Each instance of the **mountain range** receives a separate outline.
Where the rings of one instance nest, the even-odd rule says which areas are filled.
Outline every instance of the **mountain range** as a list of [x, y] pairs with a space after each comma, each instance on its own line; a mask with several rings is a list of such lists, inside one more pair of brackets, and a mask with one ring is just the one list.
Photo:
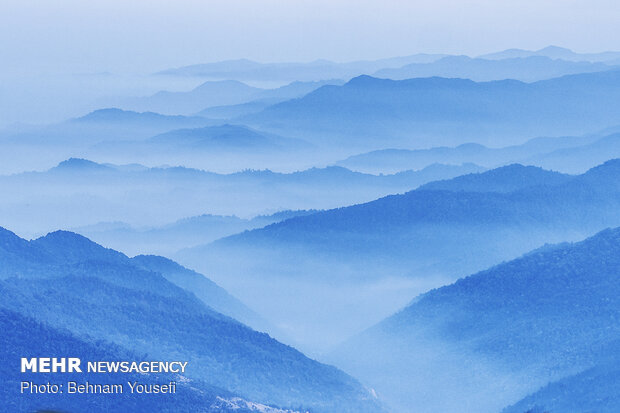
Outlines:
[[[209, 267], [218, 281], [276, 324], [295, 327], [290, 333], [310, 342], [318, 336], [314, 349], [324, 348], [366, 326], [381, 313], [387, 315], [406, 303], [407, 297], [514, 257], [545, 243], [580, 239], [606, 227], [620, 225], [620, 178], [620, 161], [612, 160], [581, 175], [571, 176], [519, 165], [512, 165], [446, 182], [435, 183], [407, 193], [387, 196], [374, 201], [293, 218], [258, 229], [222, 239], [211, 244], [182, 251], [175, 256], [181, 262], [198, 269]], [[310, 292], [302, 307], [314, 310], [302, 312], [291, 310], [291, 306], [299, 306], [303, 296], [290, 297], [286, 291], [303, 291]], [[333, 316], [335, 308], [340, 316]]]
[[[421, 78], [395, 81], [361, 76], [342, 85], [342, 81], [297, 82], [275, 89], [252, 88], [239, 103], [204, 109], [209, 102], [196, 103], [196, 110], [205, 116], [212, 114], [216, 120], [197, 116], [172, 116], [149, 112], [134, 112], [110, 108], [95, 111], [84, 116], [54, 125], [15, 128], [0, 135], [7, 149], [0, 158], [3, 169], [23, 171], [57, 163], [69, 157], [97, 158], [116, 163], [143, 163], [147, 164], [178, 163], [196, 167], [231, 171], [249, 167], [258, 168], [296, 169], [328, 164], [363, 151], [396, 148], [400, 150], [438, 150], [447, 145], [483, 144], [490, 148], [504, 147], [508, 162], [536, 163], [550, 169], [573, 164], [579, 156], [570, 155], [570, 162], [560, 165], [563, 154], [546, 158], [510, 157], [508, 147], [518, 145], [535, 136], [576, 136], [618, 126], [618, 118], [614, 103], [618, 96], [618, 70], [579, 74], [530, 83], [513, 81], [477, 82], [463, 79]], [[213, 95], [210, 82], [193, 91], [162, 95], [164, 100], [170, 98], [174, 107], [182, 107], [175, 99], [191, 101]], [[594, 163], [606, 160], [607, 147], [596, 151]], [[580, 160], [578, 173], [592, 166], [592, 162]], [[281, 148], [296, 152], [293, 157]], [[220, 156], [223, 149], [229, 153], [227, 157]], [[485, 151], [496, 155], [503, 152]], [[545, 155], [536, 150], [533, 155]], [[495, 162], [487, 167], [500, 166]], [[457, 163], [477, 161], [469, 159]]]
[[620, 69], [602, 72], [571, 75], [530, 83], [508, 80], [488, 82], [476, 82], [464, 79], [422, 78], [395, 81], [364, 76], [357, 77], [342, 86], [324, 86], [299, 99], [283, 102], [267, 108], [261, 112], [243, 117], [238, 121], [257, 128], [330, 146], [346, 145], [354, 148], [383, 149], [387, 147], [417, 148], [459, 144], [470, 142], [498, 147], [522, 143], [528, 139], [539, 136], [568, 136], [587, 133], [617, 125], [619, 116], [614, 104], [620, 96]]
[[[620, 149], [618, 145], [619, 136], [615, 127], [603, 132], [581, 136], [551, 137], [542, 137], [531, 139], [522, 144], [496, 148], [473, 143], [462, 144], [455, 147], [438, 147], [414, 150], [402, 149], [385, 149], [358, 154], [337, 162], [335, 164], [353, 170], [370, 173], [394, 173], [402, 170], [421, 168], [436, 162], [455, 163], [472, 162], [487, 167], [494, 167], [510, 163], [525, 163], [570, 173], [580, 173], [609, 159], [620, 156]], [[585, 152], [589, 156], [582, 156]]]
[[123, 108], [139, 111], [152, 111], [167, 114], [177, 115], [194, 113], [211, 106], [215, 106], [236, 104], [256, 99], [262, 89], [253, 87], [241, 82], [233, 80], [223, 80], [219, 81], [208, 81], [187, 92], [179, 92], [161, 91], [151, 96], [126, 99], [122, 104]]
[[[364, 74], [373, 74], [383, 70], [400, 69], [409, 65], [426, 64], [430, 65], [443, 58], [457, 58], [461, 57], [442, 54], [415, 54], [415, 55], [383, 59], [340, 63], [324, 60], [319, 60], [311, 62], [263, 63], [243, 59], [193, 65], [159, 71], [158, 75], [187, 77], [200, 77], [212, 79], [233, 79], [243, 81], [273, 81], [288, 82], [297, 80], [310, 81], [333, 78], [349, 79]], [[584, 53], [577, 53], [565, 48], [551, 46], [535, 51], [519, 49], [511, 49], [479, 56], [476, 59], [493, 60], [524, 59], [535, 57], [540, 57], [551, 60], [560, 60], [564, 63], [549, 63], [550, 66], [565, 65], [572, 62], [591, 63], [600, 63], [612, 65], [620, 64], [620, 52]], [[440, 75], [432, 72], [431, 76]]]
[[531, 163], [552, 169], [570, 172], [581, 172], [595, 165], [611, 158], [615, 158], [620, 156], [620, 134], [616, 133], [603, 137], [591, 143], [585, 143], [582, 145], [563, 148], [547, 153], [540, 153], [532, 156], [527, 160]]
[[[235, 215], [246, 218], [283, 210], [322, 209], [371, 200], [391, 193], [409, 190], [434, 179], [441, 179], [481, 170], [477, 165], [444, 166], [436, 165], [420, 171], [408, 171], [391, 175], [376, 175], [357, 173], [341, 167], [314, 168], [290, 173], [280, 173], [267, 170], [249, 170], [228, 174], [221, 174], [197, 169], [178, 167], [162, 167], [150, 168], [139, 165], [125, 165], [103, 164], [83, 159], [73, 158], [62, 162], [55, 167], [43, 172], [32, 172], [0, 177], [0, 189], [16, 195], [0, 200], [0, 212], [6, 222], [12, 222], [16, 231], [23, 235], [35, 236], [55, 228], [75, 228], [102, 222], [124, 222], [135, 227], [158, 227], [180, 219], [209, 213], [215, 215]], [[133, 247], [132, 253], [153, 253], [149, 250], [137, 250]], [[184, 247], [191, 246], [195, 239], [188, 238]]]
[[197, 115], [212, 119], [230, 120], [262, 111], [266, 108], [282, 101], [276, 97], [272, 99], [261, 99], [233, 105], [229, 105], [215, 106], [204, 109], [197, 113]]
[[91, 145], [102, 141], [117, 140], [125, 140], [134, 141], [148, 138], [154, 135], [175, 129], [203, 127], [215, 123], [201, 116], [172, 116], [151, 112], [141, 112], [127, 111], [116, 108], [97, 109], [85, 115], [56, 124], [28, 128], [20, 132], [15, 131], [4, 132], [1, 137], [5, 143], [51, 146], [62, 144], [68, 144], [77, 146]]
[[108, 108], [93, 111], [83, 116], [54, 124], [26, 126], [0, 131], [0, 137], [4, 150], [0, 152], [0, 173], [13, 173], [39, 169], [46, 166], [50, 166], [70, 157], [82, 157], [90, 151], [95, 151], [100, 155], [105, 152], [95, 146], [102, 143], [125, 142], [125, 146], [130, 142], [140, 141], [168, 131], [184, 128], [199, 128], [219, 123], [199, 116], [168, 116], [150, 112], [137, 112], [127, 111], [116, 108]]
[[147, 144], [163, 145], [172, 151], [178, 151], [184, 148], [203, 151], [231, 151], [254, 152], [258, 151], [302, 149], [312, 146], [302, 140], [288, 139], [272, 134], [259, 132], [243, 126], [225, 124], [220, 126], [210, 126], [193, 129], [177, 129], [150, 138]]
[[449, 78], [457, 78], [470, 79], [476, 81], [488, 81], [510, 79], [531, 82], [573, 74], [604, 71], [613, 69], [615, 65], [600, 62], [570, 61], [555, 59], [543, 56], [533, 55], [535, 56], [498, 59], [471, 58], [467, 56], [451, 56], [443, 58], [431, 63], [413, 63], [399, 68], [385, 69], [375, 72], [372, 76], [397, 80], [435, 76]]
[[98, 243], [132, 255], [147, 251], [153, 254], [158, 254], [169, 256], [182, 249], [211, 242], [223, 237], [252, 229], [258, 228], [296, 216], [307, 215], [316, 212], [316, 210], [297, 210], [293, 211], [281, 211], [273, 214], [257, 216], [251, 219], [246, 219], [235, 216], [221, 216], [206, 214], [181, 219], [177, 221], [157, 227], [134, 227], [124, 222], [103, 222], [82, 227], [73, 228], [72, 231], [79, 233]]
[[611, 51], [596, 53], [577, 53], [569, 49], [556, 46], [550, 46], [534, 51], [515, 48], [479, 56], [480, 58], [491, 59], [524, 58], [534, 56], [542, 56], [554, 59], [561, 59], [569, 61], [584, 62], [618, 62], [620, 59], [620, 52]]
[[[23, 75], [8, 82], [0, 141], [0, 347], [4, 361], [0, 366], [0, 411], [46, 412], [365, 413], [618, 413], [620, 402], [620, 52], [582, 53], [551, 45], [539, 50], [511, 49], [479, 56], [424, 54], [361, 61], [259, 62], [242, 59], [173, 68], [148, 75], [115, 73]], [[187, 370], [177, 374], [73, 374], [19, 373], [20, 357], [79, 357], [83, 360], [187, 361]], [[21, 381], [40, 383], [70, 381], [112, 384], [135, 380], [145, 384], [177, 383], [176, 395], [18, 394]], [[11, 118], [33, 123], [8, 125]]]
[[208, 108], [236, 105], [267, 101], [275, 103], [300, 97], [315, 90], [324, 85], [341, 85], [345, 81], [329, 78], [325, 78], [330, 80], [321, 79], [307, 82], [297, 81], [275, 88], [267, 89], [250, 86], [237, 80], [229, 80], [207, 81], [189, 91], [181, 92], [160, 91], [151, 96], [126, 99], [118, 103], [123, 108], [139, 111], [150, 111], [172, 115], [190, 115], [196, 113], [204, 115], [209, 113]]
[[190, 76], [214, 79], [232, 79], [244, 81], [278, 81], [282, 82], [301, 81], [318, 81], [326, 79], [346, 79], [366, 73], [373, 73], [383, 68], [398, 67], [411, 63], [425, 63], [434, 61], [447, 55], [437, 54], [418, 54], [414, 55], [390, 58], [373, 61], [361, 61], [342, 63], [338, 63], [325, 60], [321, 60], [305, 63], [292, 62], [282, 63], [261, 63], [243, 59], [203, 64], [199, 64], [166, 70], [158, 73], [159, 75], [176, 76]]

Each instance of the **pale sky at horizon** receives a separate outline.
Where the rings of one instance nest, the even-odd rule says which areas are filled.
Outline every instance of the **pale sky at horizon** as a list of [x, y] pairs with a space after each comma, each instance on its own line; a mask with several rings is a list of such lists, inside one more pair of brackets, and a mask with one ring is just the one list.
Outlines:
[[260, 61], [306, 61], [322, 58], [338, 61], [377, 58], [428, 52], [476, 55], [513, 47], [536, 49], [552, 44], [583, 52], [620, 49], [620, 6], [612, 0], [537, 0], [467, 0], [406, 1], [386, 0], [380, 2], [365, 0], [328, 1], [324, 0], [227, 0], [200, 1], [196, 0], [126, 0], [60, 0], [52, 2], [29, 0], [3, 0], [0, 4], [0, 53], [3, 65], [0, 72], [37, 74], [49, 71], [71, 73], [105, 71], [146, 73], [169, 67], [244, 57]]

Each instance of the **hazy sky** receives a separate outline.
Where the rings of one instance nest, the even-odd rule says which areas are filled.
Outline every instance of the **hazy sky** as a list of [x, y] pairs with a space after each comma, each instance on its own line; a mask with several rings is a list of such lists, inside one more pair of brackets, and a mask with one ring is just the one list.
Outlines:
[[261, 61], [307, 61], [323, 58], [338, 61], [378, 58], [429, 52], [475, 55], [514, 47], [536, 49], [553, 44], [581, 51], [620, 50], [620, 7], [615, 0], [262, 0], [0, 0], [0, 129], [15, 122], [38, 123], [53, 122], [80, 115], [110, 103], [110, 97], [148, 95], [160, 90], [188, 90], [198, 84], [159, 84], [160, 79], [143, 76], [166, 68], [243, 57]]
[[620, 7], [616, 0], [428, 0], [423, 1], [375, 0], [208, 0], [0, 0], [0, 51], [2, 71], [40, 73], [50, 70], [67, 72], [118, 71], [147, 72], [171, 66], [243, 57], [264, 61], [309, 60], [324, 58], [341, 61], [428, 52], [478, 54], [511, 47], [538, 48], [553, 44], [584, 51], [620, 49]]

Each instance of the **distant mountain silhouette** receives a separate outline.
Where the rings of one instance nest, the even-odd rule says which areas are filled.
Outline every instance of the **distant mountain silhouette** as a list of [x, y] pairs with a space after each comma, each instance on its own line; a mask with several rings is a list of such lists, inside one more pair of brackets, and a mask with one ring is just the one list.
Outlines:
[[[473, 143], [462, 144], [455, 147], [436, 147], [428, 149], [409, 150], [405, 149], [385, 149], [354, 155], [335, 164], [354, 170], [371, 173], [393, 173], [403, 170], [420, 168], [436, 162], [457, 164], [465, 162], [472, 162], [487, 167], [496, 167], [505, 164], [518, 162], [571, 173], [580, 173], [609, 159], [620, 157], [620, 150], [616, 145], [618, 133], [606, 136], [601, 133], [582, 136], [552, 137], [534, 138], [522, 144], [498, 148], [493, 148]], [[604, 133], [614, 132], [611, 130]]]
[[196, 115], [212, 119], [230, 120], [239, 117], [257, 113], [274, 104], [279, 103], [284, 99], [274, 98], [262, 99], [253, 100], [249, 102], [232, 105], [216, 106], [210, 107], [199, 111]]
[[285, 100], [300, 97], [324, 85], [332, 84], [341, 85], [345, 81], [336, 80], [324, 80], [312, 82], [304, 82], [296, 81], [283, 86], [271, 89], [256, 88], [235, 80], [226, 80], [208, 81], [187, 92], [177, 92], [161, 91], [149, 97], [133, 98], [124, 100], [121, 105], [124, 108], [143, 111], [150, 111], [174, 115], [190, 115], [197, 112], [202, 115], [204, 110], [211, 107], [216, 107], [245, 104], [249, 102], [266, 100], [275, 103]]
[[250, 151], [276, 149], [288, 149], [304, 147], [309, 147], [310, 145], [302, 140], [290, 139], [267, 133], [262, 133], [243, 126], [226, 124], [219, 126], [211, 126], [195, 129], [181, 129], [170, 131], [152, 138], [149, 141], [153, 143], [170, 145], [177, 149], [184, 146], [189, 146], [197, 150], [203, 149], [210, 150], [229, 150], [233, 149]]
[[582, 145], [558, 149], [554, 151], [531, 156], [528, 161], [547, 168], [566, 170], [572, 172], [579, 172], [584, 170], [596, 163], [601, 163], [608, 159], [620, 157], [620, 133], [615, 134], [603, 137], [593, 142], [584, 142]]
[[415, 54], [417, 55], [390, 58], [373, 61], [362, 61], [338, 63], [325, 60], [321, 60], [305, 63], [292, 62], [280, 63], [259, 63], [245, 59], [233, 60], [204, 64], [200, 64], [165, 70], [157, 74], [163, 75], [203, 77], [213, 79], [234, 79], [244, 81], [320, 81], [326, 79], [346, 79], [363, 74], [373, 73], [384, 68], [399, 67], [411, 63], [428, 63], [446, 56], [441, 54]]
[[325, 86], [301, 98], [274, 105], [261, 112], [242, 118], [244, 123], [287, 135], [332, 145], [344, 145], [377, 149], [393, 145], [409, 147], [425, 147], [443, 145], [456, 145], [467, 142], [504, 146], [519, 143], [535, 136], [560, 136], [582, 134], [618, 124], [618, 114], [614, 104], [620, 97], [620, 69], [602, 72], [572, 75], [536, 82], [529, 84], [511, 80], [478, 83], [465, 79], [423, 78], [402, 80], [398, 81], [362, 76], [353, 79], [343, 86]]
[[66, 160], [59, 163], [56, 167], [52, 168], [52, 171], [67, 171], [71, 172], [84, 171], [108, 171], [112, 170], [112, 168], [103, 164], [100, 164], [86, 159], [78, 158], [71, 158]]
[[215, 122], [200, 116], [168, 116], [150, 112], [139, 112], [127, 111], [116, 108], [108, 108], [94, 111], [83, 116], [56, 124], [39, 126], [26, 129], [3, 133], [3, 138], [10, 142], [17, 143], [21, 145], [32, 145], [34, 150], [41, 150], [41, 147], [53, 147], [62, 144], [69, 149], [77, 147], [87, 147], [97, 142], [123, 140], [134, 141], [147, 138], [172, 129], [201, 127], [214, 124]]
[[[190, 168], [165, 166], [150, 168], [138, 165], [95, 164], [86, 160], [73, 158], [45, 172], [32, 172], [0, 177], [0, 189], [4, 191], [21, 191], [23, 198], [0, 200], [6, 219], [10, 216], [14, 227], [22, 235], [35, 236], [58, 227], [78, 228], [101, 222], [125, 222], [138, 230], [142, 227], [159, 227], [182, 218], [202, 215], [208, 212], [214, 215], [234, 215], [244, 217], [262, 215], [281, 210], [322, 209], [368, 201], [391, 193], [407, 191], [435, 179], [444, 179], [484, 169], [472, 164], [456, 166], [435, 166], [419, 171], [410, 171], [389, 175], [360, 174], [341, 167], [316, 168], [288, 173], [274, 172], [270, 170], [248, 170], [225, 174]], [[118, 248], [128, 245], [127, 253], [136, 254], [169, 253], [212, 240], [212, 236], [231, 234], [216, 222], [213, 231], [204, 222], [205, 235], [201, 236], [194, 231], [186, 232], [187, 238], [174, 231], [156, 231], [150, 241], [147, 233], [131, 235], [137, 231], [114, 231], [121, 239], [96, 238]], [[230, 160], [231, 152], [249, 156], [253, 154], [249, 149], [221, 150], [207, 138], [206, 143], [185, 144], [185, 153]], [[184, 146], [179, 144], [149, 144], [167, 155], [175, 153], [169, 145]], [[205, 131], [226, 142], [227, 137], [216, 136], [220, 131], [229, 129], [224, 127]], [[256, 132], [240, 129], [250, 140]], [[276, 149], [284, 155], [291, 156], [287, 150]], [[23, 215], [24, 208], [30, 210], [29, 214]], [[59, 198], [59, 192], [67, 195]], [[254, 153], [261, 152], [254, 147]], [[79, 204], [79, 211], [73, 209]]]
[[258, 94], [253, 101], [246, 102], [232, 105], [216, 106], [209, 107], [198, 112], [197, 115], [204, 116], [208, 118], [221, 119], [230, 119], [258, 112], [274, 104], [290, 99], [301, 97], [325, 85], [343, 85], [345, 82], [341, 80], [323, 80], [325, 81], [305, 82], [296, 81], [281, 87], [273, 89], [266, 89]]
[[[55, 328], [68, 329], [74, 334], [94, 341], [105, 340], [153, 358], [186, 360], [190, 363], [185, 375], [192, 379], [203, 380], [218, 388], [223, 388], [258, 402], [283, 406], [306, 406], [317, 411], [382, 411], [377, 401], [355, 380], [336, 369], [311, 360], [292, 348], [277, 341], [209, 308], [192, 293], [171, 283], [168, 277], [195, 289], [200, 297], [215, 297], [206, 289], [206, 282], [196, 283], [198, 275], [181, 269], [170, 261], [142, 257], [134, 261], [115, 251], [104, 248], [77, 234], [59, 231], [25, 244], [2, 228], [0, 234], [18, 248], [10, 247], [2, 259], [13, 266], [13, 274], [4, 273], [0, 285], [0, 307], [49, 324]], [[23, 247], [33, 252], [16, 255]], [[166, 276], [153, 270], [164, 270]], [[0, 246], [0, 251], [5, 251], [4, 242]]]
[[161, 91], [148, 97], [126, 99], [122, 106], [128, 109], [143, 111], [151, 111], [174, 115], [195, 113], [207, 107], [242, 103], [255, 99], [263, 89], [252, 87], [238, 81], [230, 80], [224, 80], [220, 81], [207, 81], [190, 91], [184, 92], [177, 92]]
[[535, 56], [544, 56], [553, 59], [560, 59], [579, 62], [581, 61], [600, 62], [618, 61], [620, 58], [620, 52], [585, 53], [576, 53], [569, 49], [556, 46], [549, 46], [539, 50], [534, 51], [519, 49], [510, 49], [480, 56], [480, 58], [489, 59], [498, 59], [525, 58]]
[[[421, 403], [419, 411], [459, 412], [464, 404], [471, 411], [485, 412], [498, 411], [502, 402], [510, 404], [552, 380], [571, 375], [598, 365], [605, 366], [620, 350], [619, 327], [614, 321], [620, 314], [619, 281], [616, 275], [620, 265], [620, 228], [606, 230], [582, 242], [545, 248], [462, 279], [453, 284], [429, 292], [418, 297], [406, 308], [355, 338], [342, 348], [339, 356], [346, 360], [341, 365], [365, 378], [403, 407], [425, 396], [428, 403]], [[606, 371], [604, 367], [561, 383], [578, 380], [587, 387], [569, 396], [558, 384], [540, 393], [541, 398], [551, 391], [559, 399], [542, 398], [544, 408], [561, 411], [578, 411], [570, 401], [590, 396], [578, 394], [588, 388], [601, 393], [585, 380]], [[611, 398], [586, 407], [586, 411], [597, 411], [596, 404], [606, 411], [619, 405]], [[611, 384], [605, 384], [602, 376], [596, 381], [608, 389]], [[387, 378], [386, 369], [394, 369], [392, 379]], [[435, 395], [423, 396], [432, 389], [439, 390]], [[476, 387], [488, 395], [483, 397]], [[513, 408], [511, 412], [527, 412]], [[536, 395], [527, 404], [536, 400]]]
[[598, 62], [594, 63], [588, 62], [557, 60], [544, 56], [534, 56], [500, 59], [490, 59], [472, 58], [465, 56], [450, 56], [431, 63], [415, 63], [394, 69], [383, 69], [373, 74], [377, 77], [399, 80], [420, 77], [427, 77], [438, 76], [448, 78], [463, 78], [478, 81], [487, 81], [509, 79], [513, 79], [530, 82], [572, 74], [603, 71], [611, 69], [615, 66]]
[[[243, 219], [236, 216], [222, 216], [207, 214], [181, 219], [169, 224], [153, 227], [134, 227], [128, 224], [120, 222], [105, 222], [72, 229], [73, 231], [84, 235], [98, 243], [120, 250], [132, 255], [142, 252], [147, 252], [154, 254], [171, 255], [184, 248], [209, 243], [220, 238], [248, 230], [258, 228], [296, 216], [308, 215], [317, 212], [316, 210], [286, 210], [268, 215], [260, 215], [250, 219]], [[233, 317], [239, 319], [243, 321], [241, 317]]]
[[346, 83], [346, 81], [338, 79], [328, 79], [330, 80], [308, 81], [295, 81], [280, 87], [272, 89], [266, 89], [258, 95], [258, 99], [271, 99], [286, 100], [301, 97], [323, 86], [332, 85], [340, 86]]
[[124, 123], [126, 124], [147, 122], [151, 125], [161, 123], [168, 125], [176, 123], [179, 124], [186, 124], [193, 122], [196, 124], [203, 124], [205, 120], [198, 117], [192, 117], [163, 115], [158, 113], [150, 112], [137, 112], [124, 110], [116, 108], [108, 108], [104, 109], [99, 109], [77, 118], [72, 122], [81, 123]]

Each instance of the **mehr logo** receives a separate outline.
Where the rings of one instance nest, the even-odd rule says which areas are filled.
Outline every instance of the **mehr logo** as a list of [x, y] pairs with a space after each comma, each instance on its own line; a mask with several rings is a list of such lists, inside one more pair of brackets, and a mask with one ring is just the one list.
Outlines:
[[80, 365], [81, 362], [79, 358], [21, 358], [21, 372], [24, 373], [28, 371], [36, 373], [52, 373], [63, 372], [61, 373], [70, 372], [82, 372]]

